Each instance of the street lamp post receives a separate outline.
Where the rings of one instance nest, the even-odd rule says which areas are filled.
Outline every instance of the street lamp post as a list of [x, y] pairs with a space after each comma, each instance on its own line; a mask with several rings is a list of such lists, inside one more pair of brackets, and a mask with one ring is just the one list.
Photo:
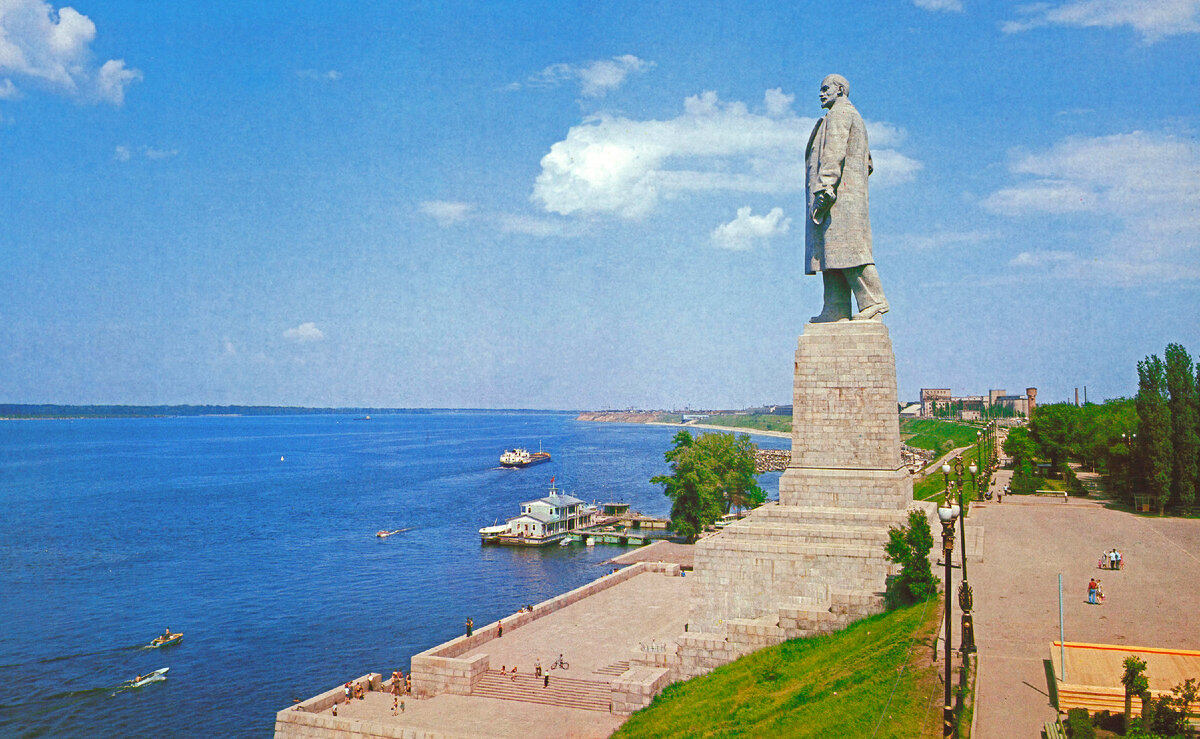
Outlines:
[[[964, 468], [961, 458], [955, 458], [954, 465], [959, 508], [961, 512], [959, 519], [960, 547], [962, 574], [962, 580], [958, 590], [958, 600], [962, 614], [962, 643], [960, 649], [964, 667], [963, 681], [969, 666], [969, 655], [977, 652], [974, 641], [972, 609], [973, 605], [973, 593], [968, 579], [965, 528], [968, 506], [964, 505], [963, 496], [964, 487], [963, 476]], [[973, 463], [969, 468], [974, 481], [978, 467]]]
[[[937, 509], [942, 528], [942, 538], [944, 570], [945, 606], [945, 638], [944, 642], [945, 660], [943, 722], [943, 737], [951, 737], [955, 735], [955, 727], [954, 709], [951, 703], [951, 678], [952, 606], [950, 598], [951, 568], [952, 553], [954, 546], [954, 521], [958, 517], [959, 507], [953, 504], [948, 488], [942, 505]], [[947, 477], [949, 465], [944, 465], [943, 470]]]
[[1122, 432], [1121, 436], [1127, 448], [1126, 483], [1130, 503], [1133, 503], [1135, 487], [1136, 471], [1135, 456], [1134, 452], [1136, 445], [1137, 434], [1133, 433], [1127, 434]]
[[[964, 666], [964, 679], [969, 667], [969, 655], [977, 651], [974, 639], [972, 607], [973, 609], [973, 593], [968, 581], [965, 529], [966, 508], [962, 506], [962, 492], [960, 484], [960, 507], [963, 511], [960, 522], [962, 569], [962, 581], [958, 593], [959, 604], [962, 611], [962, 641], [961, 650]], [[977, 472], [979, 468], [974, 462], [968, 467], [975, 490], [975, 499], [980, 500]]]

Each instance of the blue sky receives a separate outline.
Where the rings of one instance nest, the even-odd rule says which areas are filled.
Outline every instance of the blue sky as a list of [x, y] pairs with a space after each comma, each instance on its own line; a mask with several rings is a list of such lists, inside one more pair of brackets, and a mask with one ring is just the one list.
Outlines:
[[1041, 400], [1061, 400], [1086, 385], [1091, 400], [1134, 393], [1137, 360], [1176, 341], [1200, 354], [1200, 3], [1196, 0], [1060, 0], [1028, 6], [960, 0], [831, 4], [730, 2], [233, 3], [0, 0], [0, 401], [74, 403], [237, 403], [333, 406], [598, 408], [731, 407], [789, 401], [795, 340], [821, 303], [820, 278], [803, 276], [803, 146], [820, 109], [816, 94], [823, 75], [840, 72], [868, 126], [875, 163], [871, 199], [876, 260], [893, 310], [888, 315], [902, 400], [929, 386], [970, 393], [1038, 386]]

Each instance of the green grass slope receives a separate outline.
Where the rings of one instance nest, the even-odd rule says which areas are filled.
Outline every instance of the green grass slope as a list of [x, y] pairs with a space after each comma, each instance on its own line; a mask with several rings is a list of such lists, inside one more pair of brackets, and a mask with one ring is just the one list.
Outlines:
[[923, 449], [938, 451], [946, 440], [952, 441], [951, 448], [965, 446], [976, 443], [977, 438], [976, 434], [981, 428], [957, 422], [933, 419], [901, 419], [901, 440], [910, 446]]
[[836, 634], [792, 641], [754, 653], [699, 678], [669, 686], [650, 706], [634, 714], [612, 737], [623, 739], [639, 737], [868, 737], [905, 739], [941, 736], [941, 696], [936, 667], [930, 660], [938, 613], [937, 601], [928, 601], [863, 620]]

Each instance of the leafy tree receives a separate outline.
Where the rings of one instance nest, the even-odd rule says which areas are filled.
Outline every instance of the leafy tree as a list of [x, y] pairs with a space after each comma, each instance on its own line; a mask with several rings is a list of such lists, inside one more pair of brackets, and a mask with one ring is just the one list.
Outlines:
[[1029, 421], [1029, 436], [1039, 447], [1043, 455], [1049, 458], [1051, 471], [1057, 471], [1070, 454], [1072, 438], [1078, 409], [1072, 404], [1060, 403], [1037, 406]]
[[1189, 514], [1195, 498], [1198, 474], [1197, 457], [1200, 441], [1197, 435], [1197, 389], [1191, 357], [1180, 344], [1170, 344], [1166, 347], [1165, 358], [1166, 387], [1169, 397], [1168, 404], [1171, 422], [1171, 438], [1173, 453], [1171, 483], [1171, 497], [1185, 514]]
[[1123, 662], [1124, 671], [1120, 679], [1125, 691], [1124, 724], [1125, 732], [1128, 733], [1131, 727], [1132, 709], [1132, 698], [1135, 694], [1141, 697], [1148, 693], [1148, 680], [1144, 673], [1146, 669], [1146, 661], [1131, 655], [1125, 658]]
[[696, 441], [696, 447], [711, 458], [712, 468], [718, 479], [723, 512], [738, 511], [759, 506], [765, 501], [765, 492], [757, 485], [756, 472], [755, 446], [746, 433], [739, 436], [730, 433], [702, 434]]
[[1037, 446], [1030, 436], [1029, 431], [1023, 427], [1017, 427], [1010, 430], [1003, 444], [1002, 449], [1013, 461], [1014, 468], [1019, 468], [1025, 462], [1032, 463], [1037, 454]]
[[922, 511], [914, 509], [908, 512], [908, 525], [889, 528], [889, 540], [885, 547], [888, 559], [901, 565], [901, 572], [895, 581], [897, 592], [901, 599], [910, 602], [919, 602], [937, 593], [937, 582], [932, 573], [929, 556], [933, 543], [931, 529], [926, 514]]
[[663, 485], [665, 495], [672, 499], [671, 526], [675, 532], [693, 541], [724, 512], [731, 507], [746, 507], [761, 504], [765, 499], [765, 493], [757, 484], [755, 474], [754, 447], [747, 434], [735, 439], [735, 434], [703, 434], [695, 438], [686, 430], [681, 430], [673, 438], [675, 446], [664, 454], [671, 467], [671, 474], [652, 477], [651, 483]]
[[1140, 468], [1143, 488], [1157, 503], [1160, 515], [1164, 513], [1171, 491], [1172, 456], [1170, 411], [1166, 396], [1166, 371], [1162, 360], [1153, 355], [1138, 363], [1139, 387], [1136, 402], [1139, 424], [1136, 465]]

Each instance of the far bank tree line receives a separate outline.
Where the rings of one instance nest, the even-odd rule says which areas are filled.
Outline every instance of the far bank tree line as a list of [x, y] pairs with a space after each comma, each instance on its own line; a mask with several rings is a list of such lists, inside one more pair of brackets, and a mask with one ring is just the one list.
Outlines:
[[1045, 482], [1036, 461], [1046, 460], [1045, 476], [1066, 481], [1067, 489], [1082, 492], [1066, 462], [1074, 460], [1104, 476], [1110, 490], [1129, 506], [1144, 505], [1161, 514], [1191, 515], [1195, 510], [1200, 465], [1200, 369], [1182, 345], [1169, 344], [1162, 358], [1152, 354], [1137, 364], [1139, 380], [1137, 396], [1078, 406], [1067, 402], [1036, 407], [1027, 428], [1012, 429], [1003, 447], [1016, 466], [1013, 484], [1014, 492], [1030, 492]]

